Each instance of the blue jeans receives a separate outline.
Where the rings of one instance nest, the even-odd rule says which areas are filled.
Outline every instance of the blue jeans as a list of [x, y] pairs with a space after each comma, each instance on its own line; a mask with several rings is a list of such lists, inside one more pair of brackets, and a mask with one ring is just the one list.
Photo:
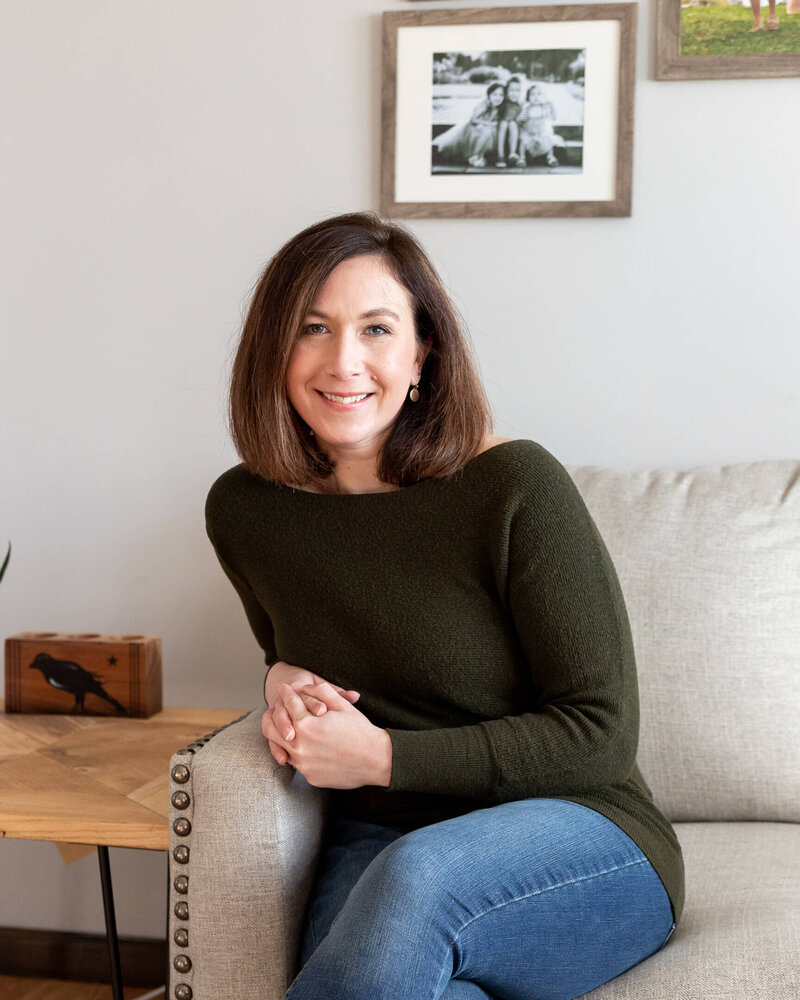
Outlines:
[[334, 820], [326, 840], [307, 912], [299, 973], [285, 997], [291, 1000], [567, 1000], [581, 995], [615, 977], [662, 948], [674, 928], [670, 900], [654, 869], [633, 841], [612, 822], [590, 808], [558, 799], [532, 798], [486, 808], [409, 832], [358, 821]]

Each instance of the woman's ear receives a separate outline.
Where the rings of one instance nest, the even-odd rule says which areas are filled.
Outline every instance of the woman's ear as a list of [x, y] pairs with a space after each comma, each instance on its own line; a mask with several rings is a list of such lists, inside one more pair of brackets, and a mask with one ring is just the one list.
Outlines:
[[420, 372], [417, 376], [416, 382], [419, 381], [421, 370], [428, 355], [432, 347], [432, 337], [429, 336], [425, 341], [418, 341], [417, 348], [417, 365]]

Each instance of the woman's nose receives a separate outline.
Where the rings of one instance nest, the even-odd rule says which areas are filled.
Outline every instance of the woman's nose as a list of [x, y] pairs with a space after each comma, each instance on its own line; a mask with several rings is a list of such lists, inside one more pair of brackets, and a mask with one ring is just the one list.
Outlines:
[[330, 341], [330, 352], [328, 360], [330, 374], [340, 378], [346, 378], [361, 374], [363, 367], [363, 362], [358, 337], [345, 331], [336, 334]]

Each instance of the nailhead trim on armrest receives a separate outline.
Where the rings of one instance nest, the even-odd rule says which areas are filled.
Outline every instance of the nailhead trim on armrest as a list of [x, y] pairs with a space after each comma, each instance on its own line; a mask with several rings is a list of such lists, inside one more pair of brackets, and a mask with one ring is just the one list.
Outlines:
[[[190, 859], [191, 853], [190, 841], [194, 808], [192, 789], [192, 777], [191, 758], [208, 744], [219, 733], [246, 718], [251, 713], [246, 713], [236, 719], [176, 751], [176, 755], [188, 755], [187, 763], [173, 764], [170, 773], [171, 784], [170, 807], [171, 841], [182, 838], [171, 850], [170, 868], [173, 862], [181, 865], [183, 869], [180, 875], [168, 878], [168, 909], [172, 941], [182, 951], [173, 957], [171, 966], [180, 976], [180, 981], [175, 983], [173, 997], [177, 1000], [193, 1000], [193, 965], [189, 952], [189, 926], [191, 895], [190, 891], [191, 873]], [[170, 983], [167, 987], [166, 999], [173, 976], [170, 970]]]

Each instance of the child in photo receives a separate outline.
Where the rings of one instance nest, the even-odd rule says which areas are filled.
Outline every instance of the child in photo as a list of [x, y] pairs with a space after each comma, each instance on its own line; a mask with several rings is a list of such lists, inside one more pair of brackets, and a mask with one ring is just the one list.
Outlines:
[[487, 86], [486, 96], [474, 109], [468, 121], [453, 126], [433, 140], [433, 145], [444, 159], [457, 163], [463, 163], [478, 168], [486, 166], [486, 156], [496, 148], [499, 113], [505, 97], [503, 85], [495, 81]]
[[533, 84], [528, 90], [525, 104], [518, 117], [520, 136], [519, 140], [521, 153], [526, 162], [545, 155], [548, 166], [558, 166], [559, 162], [553, 150], [559, 137], [555, 133], [553, 124], [555, 119], [555, 110], [552, 103], [546, 99], [543, 89], [539, 84]]
[[496, 166], [503, 169], [506, 165], [506, 148], [508, 152], [508, 162], [515, 167], [521, 159], [518, 153], [519, 139], [519, 130], [517, 122], [518, 117], [522, 110], [521, 98], [522, 90], [522, 84], [519, 77], [513, 76], [507, 82], [504, 89], [504, 100], [499, 113], [498, 138]]

